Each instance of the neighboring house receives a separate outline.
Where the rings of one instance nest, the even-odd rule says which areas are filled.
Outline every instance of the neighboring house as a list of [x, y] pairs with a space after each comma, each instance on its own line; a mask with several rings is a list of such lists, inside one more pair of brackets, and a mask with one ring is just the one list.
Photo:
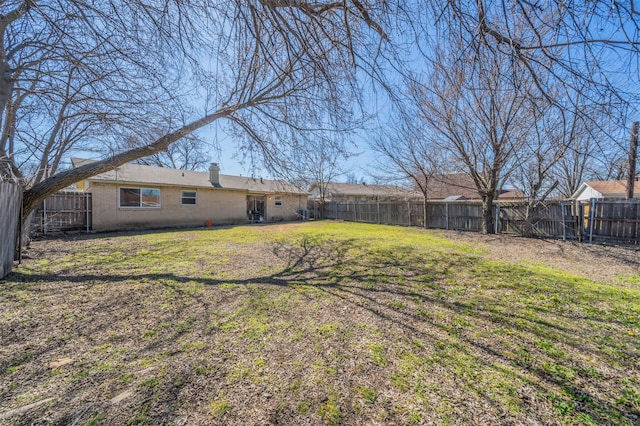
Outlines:
[[[391, 185], [359, 184], [337, 183], [331, 182], [326, 184], [324, 202], [334, 201], [349, 202], [390, 201], [404, 200], [421, 198], [421, 194], [401, 187]], [[313, 184], [309, 191], [311, 194], [310, 199], [318, 201], [322, 199], [318, 184]]]
[[[626, 180], [616, 180], [614, 181], [587, 181], [581, 184], [581, 185], [571, 197], [573, 200], [580, 201], [587, 201], [593, 198], [622, 199], [626, 198], [627, 182]], [[640, 198], [640, 182], [637, 178], [634, 187], [634, 198]]]
[[[188, 226], [246, 223], [250, 221], [271, 222], [298, 219], [302, 209], [306, 209], [308, 194], [295, 186], [279, 181], [219, 174], [219, 165], [213, 162], [208, 173], [156, 167], [134, 164], [125, 164], [111, 171], [94, 176], [78, 183], [77, 188], [92, 194], [92, 229], [98, 231], [157, 227]], [[75, 168], [92, 160], [72, 159]]]
[[[466, 200], [480, 200], [481, 198], [473, 180], [468, 174], [460, 173], [453, 174], [437, 175], [431, 178], [427, 187], [427, 198], [434, 201], [441, 200], [447, 201]], [[520, 190], [516, 189], [504, 189], [499, 191], [498, 198], [501, 201], [522, 201], [525, 197], [524, 193]]]

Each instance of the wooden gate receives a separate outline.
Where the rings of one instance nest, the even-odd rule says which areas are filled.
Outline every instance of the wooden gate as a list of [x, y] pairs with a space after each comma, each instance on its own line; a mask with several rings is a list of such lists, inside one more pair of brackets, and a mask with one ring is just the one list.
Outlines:
[[91, 231], [92, 205], [91, 194], [77, 191], [61, 191], [46, 198], [35, 210], [32, 217], [31, 228], [32, 233], [37, 234], [46, 234], [50, 232], [79, 231]]

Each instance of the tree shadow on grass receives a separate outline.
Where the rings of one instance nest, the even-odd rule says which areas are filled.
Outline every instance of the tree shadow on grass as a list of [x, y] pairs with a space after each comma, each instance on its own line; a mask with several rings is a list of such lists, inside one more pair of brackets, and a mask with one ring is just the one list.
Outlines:
[[[192, 300], [201, 308], [196, 312], [208, 318], [208, 313], [215, 309], [215, 301], [185, 285], [189, 283], [213, 287], [225, 285], [291, 288], [304, 286], [316, 289], [357, 311], [367, 312], [403, 330], [405, 334], [437, 345], [444, 335], [450, 350], [472, 361], [477, 368], [525, 383], [540, 395], [549, 395], [559, 390], [564, 393], [563, 401], [572, 406], [558, 409], [587, 415], [597, 423], [615, 423], [625, 419], [632, 423], [640, 413], [632, 404], [617, 404], [604, 398], [611, 390], [602, 378], [595, 378], [580, 374], [590, 368], [581, 360], [591, 358], [611, 360], [611, 354], [601, 349], [602, 342], [588, 342], [590, 336], [576, 336], [585, 317], [564, 305], [565, 301], [539, 310], [537, 315], [530, 314], [535, 303], [518, 300], [508, 276], [526, 277], [532, 273], [522, 266], [508, 266], [509, 271], [495, 275], [506, 283], [503, 287], [497, 284], [486, 288], [464, 272], [485, 261], [480, 258], [462, 254], [417, 252], [415, 247], [398, 245], [388, 248], [374, 248], [357, 239], [336, 241], [303, 235], [299, 240], [273, 243], [270, 250], [283, 266], [273, 273], [263, 273], [243, 279], [204, 278], [167, 272], [163, 273], [38, 275], [15, 272], [10, 276], [10, 284], [3, 293], [11, 292], [11, 285], [20, 285], [37, 298], [41, 282], [54, 283], [55, 291], [63, 293], [106, 283], [121, 287], [121, 291], [101, 300], [92, 308], [116, 315], [124, 293], [131, 292], [131, 298], [155, 297], [153, 292], [135, 295], [128, 289], [134, 282], [158, 282], [167, 292], [174, 292], [179, 300]], [[513, 342], [477, 337], [472, 328], [456, 326], [452, 319], [459, 318], [469, 319], [472, 325], [513, 332]], [[153, 353], [180, 339], [192, 330], [180, 327], [141, 346], [140, 353]], [[466, 380], [464, 386], [485, 400], [499, 412], [504, 410], [500, 401], [482, 385]], [[625, 353], [615, 350], [616, 362], [636, 373], [638, 352]], [[193, 316], [193, 304], [176, 307], [158, 320]], [[552, 357], [536, 344], [566, 347], [571, 353]], [[96, 322], [94, 326], [83, 326], [82, 336], [100, 335], [104, 322]], [[41, 356], [64, 343], [55, 341], [40, 348], [33, 356]], [[610, 326], [620, 325], [617, 321], [591, 315], [588, 319]], [[559, 294], [576, 290], [576, 283], [559, 283]], [[0, 332], [1, 340], [7, 344], [15, 343], [10, 332]], [[131, 310], [121, 321], [134, 323], [139, 320]], [[11, 359], [0, 362], [1, 372], [17, 361]], [[480, 297], [473, 294], [474, 289], [482, 290]], [[541, 279], [558, 280], [554, 275]], [[460, 279], [470, 280], [461, 286]], [[445, 315], [433, 316], [436, 311]], [[564, 318], [568, 325], [557, 319]], [[513, 352], [520, 348], [524, 353]]]

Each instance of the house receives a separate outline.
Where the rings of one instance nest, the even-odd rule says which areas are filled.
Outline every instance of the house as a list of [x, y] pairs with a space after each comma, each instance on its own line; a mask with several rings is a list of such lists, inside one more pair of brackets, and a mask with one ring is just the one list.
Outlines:
[[[627, 184], [627, 180], [612, 180], [610, 181], [587, 181], [581, 184], [579, 188], [572, 194], [571, 199], [578, 201], [587, 201], [593, 198], [622, 199], [626, 199]], [[640, 198], [640, 182], [637, 178], [634, 187], [634, 198]]]
[[[250, 221], [271, 222], [298, 219], [302, 210], [306, 209], [308, 193], [286, 182], [221, 174], [218, 164], [212, 163], [208, 172], [189, 171], [132, 164], [125, 164], [111, 171], [94, 176], [78, 183], [77, 188], [92, 194], [92, 229], [97, 231], [180, 226], [195, 226], [209, 224], [229, 224], [246, 223]], [[92, 160], [72, 159], [75, 168]]]
[[[470, 175], [463, 173], [454, 173], [452, 174], [436, 175], [431, 178], [427, 187], [427, 194], [428, 200], [436, 201], [441, 200], [446, 201], [469, 200], [480, 200], [481, 198], [474, 182]], [[525, 197], [524, 193], [520, 190], [516, 189], [501, 189], [498, 194], [499, 201], [522, 201]]]
[[[340, 183], [330, 182], [325, 184], [325, 188], [324, 201], [355, 202], [386, 201], [394, 201], [421, 198], [421, 194], [398, 186], [390, 185], [360, 184]], [[309, 191], [311, 194], [310, 198], [316, 201], [320, 201], [322, 197], [319, 185], [313, 184]]]

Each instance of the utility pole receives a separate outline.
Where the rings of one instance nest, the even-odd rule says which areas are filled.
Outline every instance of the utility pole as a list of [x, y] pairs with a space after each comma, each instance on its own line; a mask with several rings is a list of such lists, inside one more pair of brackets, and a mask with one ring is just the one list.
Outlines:
[[634, 195], [634, 188], [636, 173], [637, 154], [638, 144], [638, 128], [639, 124], [637, 121], [632, 123], [632, 127], [630, 139], [630, 143], [628, 171], [627, 191], [626, 196], [627, 199], [632, 199]]

